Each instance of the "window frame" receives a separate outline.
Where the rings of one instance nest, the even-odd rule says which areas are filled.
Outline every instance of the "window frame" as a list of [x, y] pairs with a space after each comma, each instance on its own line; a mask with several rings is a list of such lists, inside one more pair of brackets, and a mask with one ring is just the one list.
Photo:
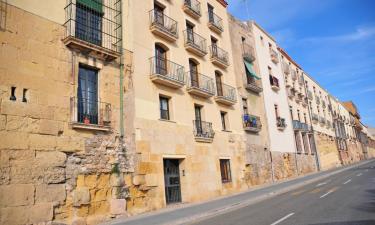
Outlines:
[[[159, 107], [160, 119], [163, 120], [171, 120], [170, 109], [170, 98], [166, 96], [162, 95], [159, 95]], [[162, 105], [163, 100], [166, 100], [166, 109], [163, 109], [163, 103]], [[166, 113], [167, 118], [163, 118], [163, 111], [167, 112]]]
[[232, 182], [231, 169], [230, 163], [230, 159], [219, 159], [220, 166], [221, 178], [222, 183], [228, 183]]

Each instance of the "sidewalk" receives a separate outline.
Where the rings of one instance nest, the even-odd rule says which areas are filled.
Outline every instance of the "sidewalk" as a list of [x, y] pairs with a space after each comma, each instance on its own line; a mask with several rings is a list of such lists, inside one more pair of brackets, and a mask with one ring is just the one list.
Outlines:
[[209, 201], [197, 203], [191, 203], [176, 205], [173, 207], [168, 207], [157, 211], [126, 218], [121, 218], [105, 223], [105, 225], [146, 225], [151, 224], [155, 225], [166, 224], [181, 224], [196, 219], [208, 216], [214, 216], [215, 214], [219, 214], [223, 212], [237, 209], [271, 197], [280, 194], [296, 189], [307, 184], [312, 183], [357, 166], [363, 165], [374, 160], [368, 160], [348, 166], [330, 170], [311, 174], [302, 177], [298, 177], [293, 179], [277, 183], [260, 186], [248, 190], [244, 192], [233, 195], [218, 198]]

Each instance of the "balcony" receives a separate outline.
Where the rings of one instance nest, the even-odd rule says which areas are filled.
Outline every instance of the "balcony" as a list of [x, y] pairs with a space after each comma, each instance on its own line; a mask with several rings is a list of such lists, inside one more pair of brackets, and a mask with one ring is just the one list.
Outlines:
[[227, 105], [234, 105], [236, 102], [236, 92], [234, 87], [224, 84], [218, 84], [218, 83], [216, 84], [217, 92], [215, 97], [215, 101], [222, 104]]
[[221, 34], [223, 31], [223, 21], [219, 16], [212, 12], [208, 12], [209, 19], [208, 26], [211, 30], [219, 34]]
[[271, 75], [270, 76], [270, 83], [271, 87], [274, 91], [278, 91], [280, 90], [279, 81], [277, 78]]
[[247, 77], [247, 82], [245, 84], [245, 88], [249, 91], [251, 91], [255, 93], [261, 93], [263, 90], [259, 81], [252, 77]]
[[97, 101], [91, 101], [93, 100], [71, 97], [70, 100], [71, 124], [72, 128], [77, 129], [83, 129], [101, 131], [110, 131], [111, 127], [110, 128], [111, 120], [111, 104]]
[[295, 88], [292, 87], [292, 88], [287, 89], [288, 95], [289, 98], [293, 99], [295, 97], [296, 93]]
[[183, 33], [184, 33], [184, 43], [186, 50], [201, 57], [205, 56], [207, 53], [206, 39], [201, 36], [197, 34], [192, 31], [185, 30]]
[[296, 71], [292, 69], [291, 72], [291, 76], [292, 80], [297, 80], [297, 75]]
[[290, 70], [290, 65], [288, 63], [284, 62], [283, 63], [283, 70], [284, 74], [288, 75], [289, 73], [290, 75], [291, 68]]
[[188, 81], [187, 90], [189, 93], [200, 97], [207, 98], [214, 96], [215, 92], [214, 82], [213, 79], [207, 76], [194, 72], [190, 71], [186, 74], [188, 74]]
[[201, 5], [199, 1], [197, 0], [185, 0], [183, 5], [183, 9], [185, 13], [186, 13], [192, 17], [196, 19], [199, 19], [201, 16]]
[[275, 49], [269, 48], [270, 53], [271, 61], [277, 64], [278, 62], [279, 64], [279, 60], [277, 51], [273, 50]]
[[242, 55], [245, 60], [251, 63], [252, 62], [256, 59], [255, 54], [255, 52], [254, 47], [248, 44], [244, 43], [242, 43]]
[[150, 66], [151, 72], [150, 77], [153, 82], [173, 88], [177, 89], [182, 87], [185, 83], [184, 76], [184, 67], [178, 64], [168, 60], [161, 58], [156, 57], [152, 57], [151, 59], [150, 57]]
[[298, 78], [298, 82], [301, 86], [302, 84], [303, 86], [304, 82], [303, 76], [299, 76]]
[[299, 103], [303, 102], [303, 95], [300, 93], [299, 92], [295, 100], [298, 104]]
[[260, 117], [248, 114], [244, 114], [243, 117], [243, 126], [245, 131], [253, 132], [256, 133], [260, 132], [260, 131], [262, 127], [261, 120], [260, 122]]
[[178, 24], [176, 21], [160, 12], [155, 10], [151, 10], [149, 13], [150, 21], [150, 29], [152, 33], [161, 37], [168, 41], [173, 42], [175, 42], [178, 38]]
[[202, 142], [211, 143], [213, 140], [215, 133], [213, 130], [212, 125], [212, 123], [199, 120], [193, 120], [193, 124], [194, 128], [193, 132], [195, 137], [195, 140], [198, 142]]
[[[94, 1], [90, 3], [88, 1], [80, 0], [75, 1], [69, 0], [65, 9], [65, 24], [64, 22], [65, 32], [63, 42], [69, 48], [83, 52], [97, 58], [109, 61], [116, 59], [120, 56], [120, 52], [121, 34], [117, 31], [122, 29], [121, 25], [115, 18], [121, 17], [121, 13], [120, 9], [121, 5], [121, 1], [113, 2], [106, 2], [105, 4], [101, 1], [96, 2]], [[85, 19], [90, 17], [90, 20]]]
[[326, 123], [326, 119], [323, 117], [319, 117], [319, 120], [320, 124], [325, 124]]
[[277, 116], [276, 124], [278, 129], [280, 130], [284, 130], [286, 127], [287, 126], [284, 118], [278, 117]]
[[216, 45], [211, 45], [213, 46], [209, 46], [210, 52], [210, 58], [212, 63], [219, 67], [224, 69], [228, 67], [229, 65], [229, 63], [228, 52], [220, 48]]
[[296, 130], [302, 130], [302, 123], [301, 122], [297, 120], [293, 120], [292, 122], [293, 126], [293, 129]]
[[307, 93], [307, 95], [308, 99], [312, 100], [313, 98], [313, 93], [312, 92], [308, 90]]
[[316, 103], [318, 106], [320, 103], [321, 102], [319, 97], [315, 95]]
[[332, 121], [326, 120], [326, 126], [327, 128], [331, 128], [332, 127], [331, 122]]
[[312, 114], [312, 119], [314, 123], [317, 123], [319, 120], [319, 116], [317, 114], [313, 113]]
[[308, 98], [306, 97], [304, 97], [302, 101], [302, 106], [307, 107], [308, 105]]
[[322, 102], [322, 108], [326, 108], [326, 103], [323, 99]]

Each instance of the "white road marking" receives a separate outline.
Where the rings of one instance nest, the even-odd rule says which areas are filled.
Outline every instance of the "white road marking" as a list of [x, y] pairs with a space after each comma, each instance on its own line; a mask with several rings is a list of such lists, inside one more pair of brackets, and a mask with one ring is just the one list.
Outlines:
[[291, 213], [278, 220], [271, 224], [271, 225], [275, 225], [280, 223], [281, 222], [285, 220], [291, 216], [295, 214], [293, 213]]
[[346, 184], [352, 181], [351, 180], [351, 179], [348, 180], [342, 184]]
[[324, 183], [320, 183], [315, 186], [317, 187], [322, 186], [328, 183], [326, 182], [322, 182]]
[[329, 191], [328, 192], [321, 196], [320, 197], [320, 198], [324, 198], [325, 197], [331, 193], [335, 191], [331, 190]]
[[357, 173], [357, 176], [361, 176], [362, 174], [363, 173], [359, 173], [358, 175]]

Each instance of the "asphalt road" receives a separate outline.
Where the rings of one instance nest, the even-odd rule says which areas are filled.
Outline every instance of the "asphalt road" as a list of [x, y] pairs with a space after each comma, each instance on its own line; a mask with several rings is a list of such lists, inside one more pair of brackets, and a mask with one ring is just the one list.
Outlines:
[[375, 162], [373, 162], [338, 173], [327, 178], [307, 185], [286, 193], [270, 198], [266, 200], [212, 217], [189, 223], [196, 225], [299, 225], [375, 225]]

